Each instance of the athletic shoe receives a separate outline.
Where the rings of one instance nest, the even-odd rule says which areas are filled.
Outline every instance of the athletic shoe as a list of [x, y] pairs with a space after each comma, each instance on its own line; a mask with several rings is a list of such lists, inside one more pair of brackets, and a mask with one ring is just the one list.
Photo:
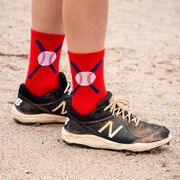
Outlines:
[[[87, 115], [80, 115], [73, 109], [70, 96], [67, 100], [67, 105], [68, 117], [66, 122], [62, 130], [62, 138], [67, 144], [74, 145], [80, 145], [87, 146], [93, 148], [105, 149], [118, 150], [127, 150], [136, 152], [140, 152], [149, 150], [163, 145], [169, 142], [171, 137], [168, 129], [162, 126], [155, 125], [142, 122], [138, 119], [135, 120], [135, 116], [134, 115], [130, 122], [126, 123], [125, 119], [121, 113], [121, 107], [126, 108], [122, 106], [119, 106], [121, 101], [118, 101], [113, 98], [111, 93], [107, 91], [107, 96], [103, 100], [99, 102], [95, 111]], [[135, 123], [132, 126], [131, 122]], [[137, 130], [133, 129], [137, 128]]]
[[154, 124], [149, 123], [142, 120], [141, 120], [133, 114], [131, 112], [129, 102], [128, 100], [124, 98], [120, 98], [118, 99], [112, 96], [109, 104], [105, 109], [105, 111], [109, 109], [112, 114], [116, 116], [121, 116], [122, 118], [126, 123], [130, 132], [137, 137], [138, 137], [141, 143], [149, 143], [156, 142], [156, 144], [160, 144], [167, 141], [169, 142], [171, 137], [169, 130], [166, 127]]
[[61, 83], [61, 87], [59, 89], [55, 89], [48, 93], [42, 96], [36, 96], [31, 93], [24, 84], [21, 84], [19, 90], [18, 96], [12, 108], [12, 116], [14, 120], [18, 122], [27, 124], [40, 123], [64, 123], [65, 121], [65, 117], [67, 117], [66, 104], [65, 98], [67, 97], [69, 92], [70, 86], [66, 79], [66, 78], [63, 72], [59, 73], [59, 79]]

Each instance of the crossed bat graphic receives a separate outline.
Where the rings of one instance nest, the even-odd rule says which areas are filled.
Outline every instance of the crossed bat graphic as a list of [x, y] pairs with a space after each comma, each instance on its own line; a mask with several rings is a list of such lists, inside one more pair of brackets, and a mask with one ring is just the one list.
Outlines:
[[[47, 51], [45, 49], [39, 40], [35, 40], [35, 41], [41, 52]], [[37, 72], [40, 67], [42, 67], [42, 66], [40, 63], [30, 74], [28, 77], [31, 79], [36, 72]], [[51, 52], [57, 53], [61, 48], [62, 46], [62, 42], [56, 49]], [[50, 63], [49, 65], [51, 69], [52, 69], [55, 74], [57, 73], [57, 71], [54, 66]]]
[[[103, 62], [101, 59], [91, 70], [90, 72], [95, 72], [101, 64]], [[72, 66], [75, 70], [77, 73], [83, 72], [75, 65], [75, 63], [71, 61], [70, 62]], [[89, 85], [91, 89], [95, 91], [95, 93], [98, 93], [100, 91], [92, 84]], [[79, 83], [72, 92], [71, 94], [73, 95], [80, 87]]]

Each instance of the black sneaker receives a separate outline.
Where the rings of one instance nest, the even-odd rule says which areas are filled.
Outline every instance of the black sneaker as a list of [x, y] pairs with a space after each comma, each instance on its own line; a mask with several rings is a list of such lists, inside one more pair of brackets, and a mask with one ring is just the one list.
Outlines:
[[130, 132], [137, 137], [138, 137], [140, 142], [143, 143], [151, 143], [149, 144], [151, 147], [153, 142], [154, 144], [154, 146], [160, 146], [169, 142], [171, 138], [171, 136], [170, 132], [166, 127], [154, 124], [149, 123], [145, 121], [141, 120], [136, 116], [131, 113], [130, 108], [129, 102], [127, 99], [123, 98], [116, 98], [112, 96], [109, 105], [104, 109], [106, 110], [110, 109], [109, 110], [112, 114], [117, 116], [121, 116], [122, 118], [126, 123]]
[[[145, 129], [143, 129], [144, 133], [140, 134], [143, 136], [137, 136], [137, 134], [133, 134], [133, 131], [129, 128], [129, 124], [124, 120], [119, 112], [120, 110], [117, 104], [113, 98], [112, 100], [112, 95], [109, 91], [106, 97], [97, 105], [97, 109], [93, 112], [87, 115], [83, 116], [78, 114], [73, 108], [71, 104], [71, 98], [67, 98], [67, 105], [68, 117], [66, 122], [62, 130], [62, 138], [67, 144], [76, 145], [82, 145], [87, 146], [93, 148], [107, 149], [116, 150], [128, 150], [136, 152], [140, 152], [152, 149], [162, 145], [167, 144], [170, 140], [170, 136], [169, 132], [165, 127], [149, 124], [146, 124], [147, 128], [149, 126], [154, 130], [149, 133], [146, 132], [148, 136], [154, 137], [158, 136], [158, 138], [152, 139], [141, 134], [145, 134]], [[150, 127], [146, 130], [149, 131]], [[135, 125], [137, 126], [137, 121]]]
[[65, 75], [61, 72], [59, 75], [59, 79], [61, 83], [61, 88], [57, 89], [55, 89], [45, 95], [41, 96], [36, 96], [31, 93], [24, 84], [21, 84], [19, 90], [18, 96], [12, 108], [12, 116], [14, 120], [18, 122], [27, 124], [40, 123], [64, 123], [65, 121], [65, 117], [67, 117], [66, 104], [65, 98], [67, 97], [69, 92], [70, 86], [66, 79]]

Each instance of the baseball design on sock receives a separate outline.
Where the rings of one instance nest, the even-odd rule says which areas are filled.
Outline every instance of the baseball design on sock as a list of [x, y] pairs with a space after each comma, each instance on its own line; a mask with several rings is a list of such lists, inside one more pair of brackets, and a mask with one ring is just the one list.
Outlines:
[[62, 45], [62, 44], [59, 46], [53, 51], [46, 51], [45, 49], [39, 40], [35, 40], [35, 41], [37, 45], [41, 51], [41, 53], [39, 54], [37, 59], [39, 64], [30, 74], [30, 75], [27, 76], [31, 79], [33, 75], [37, 72], [40, 67], [45, 66], [50, 66], [50, 67], [56, 75], [57, 71], [53, 65], [53, 64], [57, 57], [56, 53], [61, 49]]
[[68, 52], [69, 54], [71, 68], [73, 84], [72, 99], [72, 104], [74, 109], [79, 113], [84, 115], [89, 113], [96, 109], [96, 106], [99, 101], [106, 96], [106, 91], [104, 81], [104, 74], [103, 70], [104, 58], [104, 50], [92, 53], [83, 54]]
[[102, 60], [101, 60], [89, 71], [81, 71], [71, 60], [71, 64], [73, 68], [74, 68], [77, 73], [75, 77], [75, 79], [78, 85], [75, 87], [72, 93], [73, 95], [80, 87], [81, 86], [89, 86], [93, 91], [94, 89], [95, 93], [98, 93], [99, 91], [93, 84], [94, 80], [95, 82], [96, 76], [94, 73], [100, 65], [102, 62]]
[[80, 73], [76, 74], [75, 78], [77, 82], [80, 86], [87, 86], [93, 84], [94, 80], [96, 79], [96, 75], [92, 72], [78, 72]]
[[59, 75], [59, 64], [62, 45], [63, 45], [64, 35], [53, 34], [49, 34], [35, 31], [31, 29], [31, 41], [30, 58], [28, 71], [25, 83], [26, 86], [31, 92], [32, 93], [36, 95], [41, 96], [47, 93], [56, 88], [60, 88]]

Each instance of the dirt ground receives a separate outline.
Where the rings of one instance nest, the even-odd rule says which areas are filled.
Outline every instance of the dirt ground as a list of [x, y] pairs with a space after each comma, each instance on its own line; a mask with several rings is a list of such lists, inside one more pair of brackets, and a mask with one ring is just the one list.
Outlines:
[[[106, 43], [107, 53], [106, 51], [105, 75], [108, 89], [118, 96], [126, 97], [130, 100], [135, 113], [149, 121], [165, 125], [171, 130], [173, 137], [171, 144], [155, 150], [141, 154], [101, 150], [85, 149], [74, 147], [70, 147], [63, 143], [60, 134], [62, 125], [58, 125], [28, 126], [17, 124], [13, 121], [10, 115], [10, 111], [13, 103], [17, 95], [17, 90], [20, 83], [24, 81], [28, 65], [30, 16], [30, 0], [1, 0], [0, 7], [0, 84], [0, 172], [0, 179], [5, 180], [19, 180], [23, 179], [37, 180], [41, 179], [45, 180], [58, 179], [86, 179], [90, 180], [101, 179], [105, 180], [114, 179], [129, 180], [180, 179], [180, 0], [110, 0], [110, 12]], [[66, 54], [67, 48], [66, 44], [62, 54], [61, 63], [61, 70], [65, 72], [71, 82], [68, 64], [68, 59]]]

